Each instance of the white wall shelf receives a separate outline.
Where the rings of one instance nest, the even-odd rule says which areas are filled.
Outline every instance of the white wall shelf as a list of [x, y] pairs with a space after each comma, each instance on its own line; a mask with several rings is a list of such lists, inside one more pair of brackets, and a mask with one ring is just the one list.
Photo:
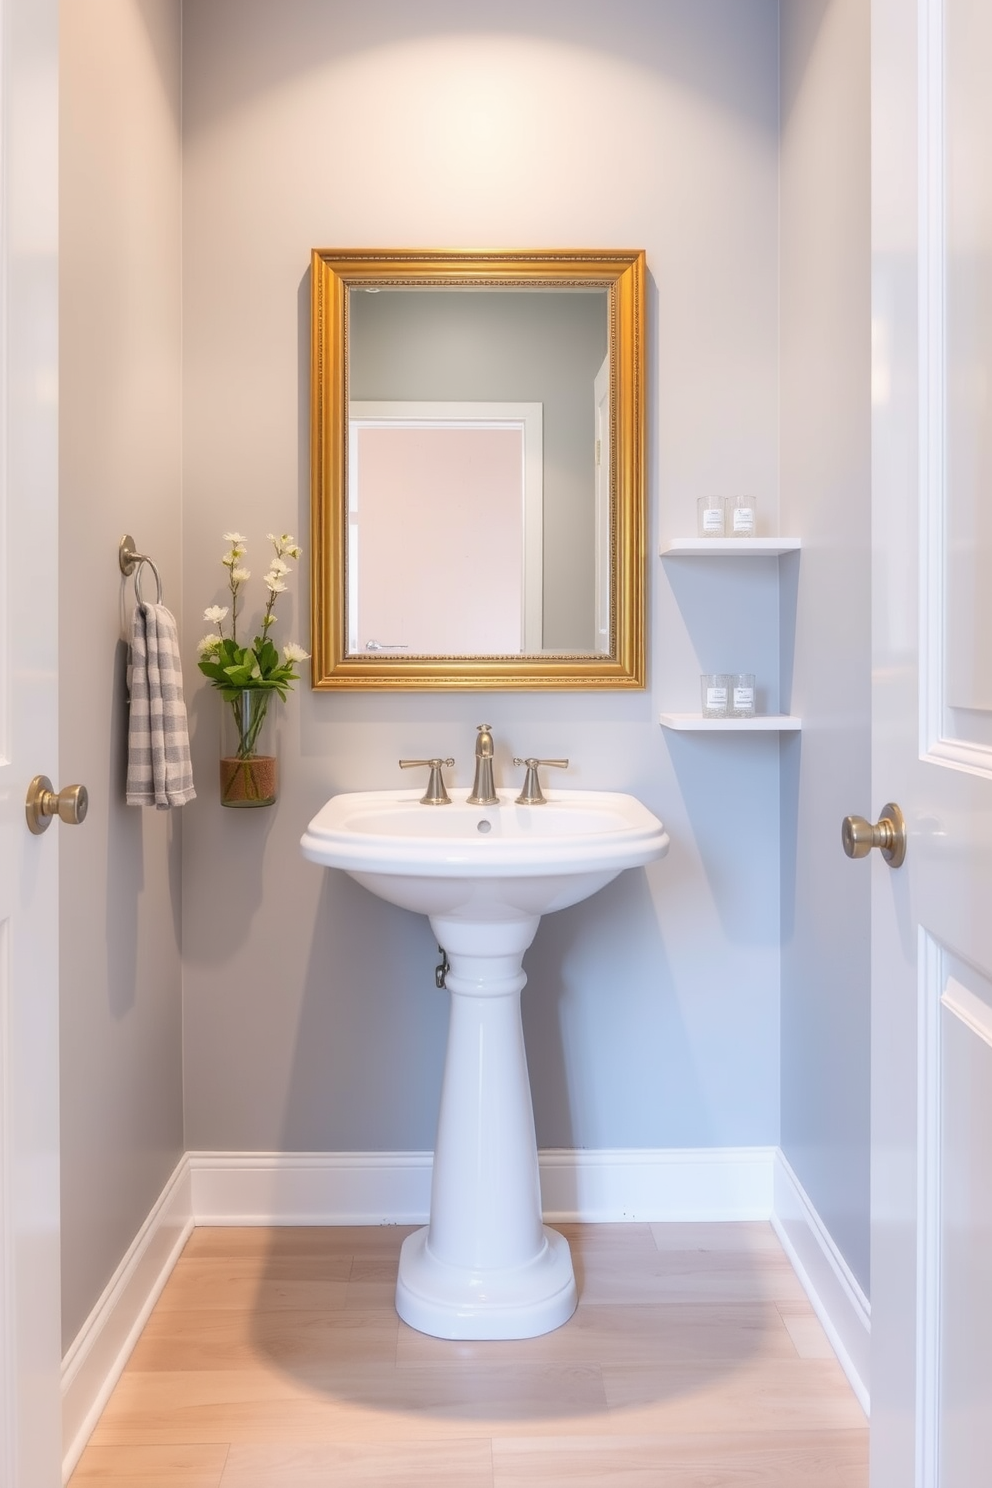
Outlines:
[[778, 556], [788, 552], [797, 551], [801, 544], [799, 538], [781, 537], [735, 538], [683, 538], [663, 539], [660, 548], [660, 556], [698, 557], [732, 556], [737, 557]]
[[[799, 537], [726, 538], [675, 537], [661, 540], [660, 551], [661, 557], [710, 557], [733, 558], [777, 557], [786, 553], [798, 551], [801, 545]], [[801, 720], [794, 716], [777, 714], [759, 715], [749, 718], [706, 718], [699, 714], [664, 712], [659, 717], [663, 728], [683, 732], [785, 732], [801, 730]]]
[[797, 731], [801, 729], [801, 719], [791, 715], [757, 715], [747, 718], [722, 717], [718, 718], [704, 717], [700, 714], [662, 712], [660, 716], [661, 726], [675, 731], [690, 732], [774, 732]]

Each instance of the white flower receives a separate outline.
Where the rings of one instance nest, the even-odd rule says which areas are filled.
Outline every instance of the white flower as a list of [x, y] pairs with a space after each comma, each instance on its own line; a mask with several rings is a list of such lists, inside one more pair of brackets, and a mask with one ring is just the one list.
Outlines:
[[251, 578], [251, 571], [242, 567], [232, 567], [231, 578], [236, 585], [245, 582]]
[[270, 564], [270, 573], [276, 576], [282, 576], [290, 573], [290, 567], [281, 557], [275, 557]]
[[287, 555], [297, 560], [301, 555], [301, 549], [295, 543], [293, 536], [287, 533], [279, 535], [270, 532], [267, 537], [276, 547], [277, 555], [281, 558]]
[[197, 650], [202, 658], [212, 653], [217, 651], [222, 643], [222, 638], [218, 635], [211, 633], [203, 637], [198, 644]]
[[229, 612], [229, 608], [215, 605], [204, 610], [204, 618], [209, 621], [219, 625], [225, 619]]
[[221, 558], [221, 561], [224, 566], [231, 567], [235, 564], [239, 555], [238, 550], [232, 549]]
[[264, 582], [266, 586], [272, 594], [276, 594], [286, 592], [287, 586], [277, 574], [270, 572], [264, 576]]
[[228, 532], [223, 534], [223, 540], [229, 543], [233, 546], [242, 548], [246, 545], [247, 539], [241, 534], [237, 532]]
[[287, 664], [298, 663], [308, 659], [309, 655], [300, 645], [294, 642], [291, 642], [284, 645], [283, 650], [283, 654]]

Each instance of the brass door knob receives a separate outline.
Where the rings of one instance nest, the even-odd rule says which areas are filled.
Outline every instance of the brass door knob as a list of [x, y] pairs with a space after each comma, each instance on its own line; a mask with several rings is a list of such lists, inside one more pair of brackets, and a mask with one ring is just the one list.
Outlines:
[[48, 777], [40, 775], [33, 778], [29, 787], [26, 799], [26, 820], [31, 833], [38, 835], [46, 831], [54, 815], [70, 826], [84, 821], [88, 807], [88, 793], [85, 786], [78, 784], [67, 786], [57, 793], [53, 792], [52, 783]]
[[853, 859], [866, 857], [872, 849], [877, 847], [890, 867], [897, 868], [903, 863], [906, 854], [907, 838], [905, 819], [899, 807], [894, 803], [887, 803], [883, 808], [879, 821], [873, 825], [861, 816], [847, 816], [842, 823], [842, 842], [845, 853]]

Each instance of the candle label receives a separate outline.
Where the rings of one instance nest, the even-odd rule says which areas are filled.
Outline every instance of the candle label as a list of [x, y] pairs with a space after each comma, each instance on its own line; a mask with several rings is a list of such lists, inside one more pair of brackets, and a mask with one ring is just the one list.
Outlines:
[[703, 513], [703, 533], [722, 534], [724, 525], [724, 514], [721, 507], [706, 508]]
[[739, 507], [734, 509], [733, 516], [733, 529], [735, 534], [746, 536], [753, 535], [754, 527], [754, 507]]
[[709, 686], [706, 690], [706, 709], [715, 712], [722, 712], [726, 711], [728, 690], [725, 686]]
[[735, 711], [746, 712], [754, 711], [754, 688], [747, 686], [734, 686], [733, 691], [733, 707]]

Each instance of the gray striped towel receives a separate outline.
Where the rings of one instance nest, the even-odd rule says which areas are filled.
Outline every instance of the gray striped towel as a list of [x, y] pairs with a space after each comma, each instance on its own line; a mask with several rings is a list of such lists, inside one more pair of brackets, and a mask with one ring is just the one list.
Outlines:
[[183, 805], [195, 797], [192, 774], [176, 620], [162, 604], [137, 603], [132, 622], [130, 676], [130, 709], [126, 797], [127, 805], [153, 805], [160, 810]]

